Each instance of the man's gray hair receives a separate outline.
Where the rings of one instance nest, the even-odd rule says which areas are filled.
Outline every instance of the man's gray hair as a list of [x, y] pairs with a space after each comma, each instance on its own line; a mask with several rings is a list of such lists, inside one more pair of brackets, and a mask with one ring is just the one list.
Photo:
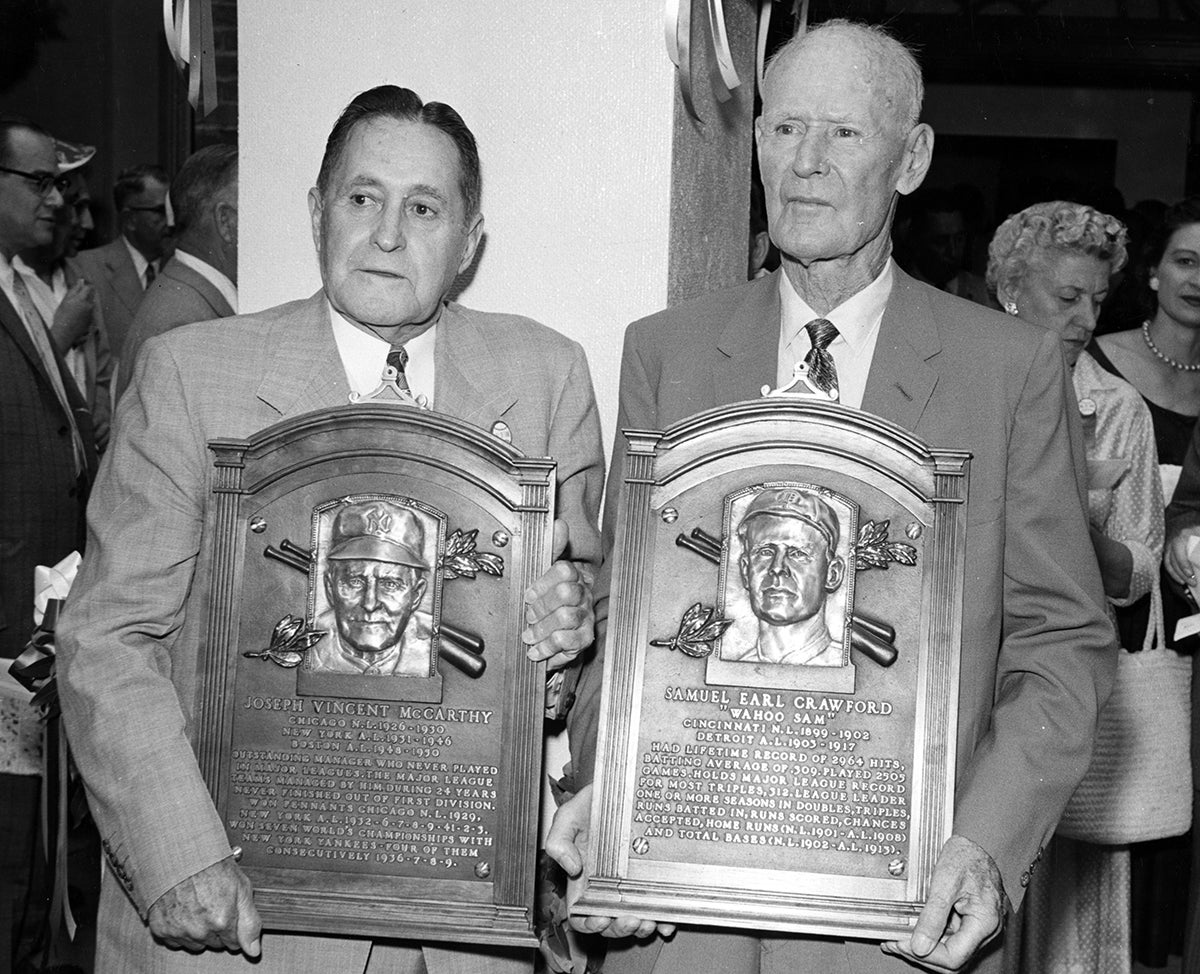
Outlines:
[[185, 161], [169, 190], [175, 221], [176, 233], [183, 233], [195, 222], [200, 219], [206, 207], [210, 205], [215, 197], [231, 185], [236, 185], [238, 161], [238, 150], [232, 145], [216, 144], [199, 149]]
[[902, 114], [906, 133], [918, 124], [923, 104], [924, 86], [920, 67], [912, 51], [880, 26], [838, 18], [822, 22], [790, 40], [777, 50], [768, 63], [764, 78], [764, 84], [769, 77], [771, 68], [782, 59], [799, 54], [809, 45], [817, 41], [843, 38], [855, 42], [865, 50], [873, 61], [879, 60], [895, 76], [900, 88], [892, 95], [892, 103]]

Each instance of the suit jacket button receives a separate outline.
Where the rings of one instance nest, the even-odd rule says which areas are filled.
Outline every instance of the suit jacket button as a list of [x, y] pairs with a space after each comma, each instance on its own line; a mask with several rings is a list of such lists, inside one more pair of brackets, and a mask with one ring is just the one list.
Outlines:
[[1020, 885], [1024, 888], [1028, 886], [1030, 879], [1030, 874], [1028, 870], [1022, 873], [1020, 880]]

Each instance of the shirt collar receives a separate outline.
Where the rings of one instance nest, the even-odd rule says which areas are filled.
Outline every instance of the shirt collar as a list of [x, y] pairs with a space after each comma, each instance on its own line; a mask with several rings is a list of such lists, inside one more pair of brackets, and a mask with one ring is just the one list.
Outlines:
[[868, 344], [884, 312], [894, 281], [894, 261], [889, 257], [878, 276], [864, 288], [824, 315], [817, 314], [797, 292], [785, 273], [781, 270], [779, 288], [783, 311], [781, 318], [790, 331], [785, 340], [790, 341], [810, 321], [821, 318], [831, 321], [837, 328], [839, 334], [856, 354]]
[[[350, 388], [361, 395], [369, 394], [379, 385], [390, 344], [378, 336], [356, 326], [332, 306], [326, 297], [333, 333], [346, 374]], [[412, 362], [414, 356], [427, 354], [432, 362], [438, 326], [436, 322], [423, 333], [404, 344]], [[432, 388], [424, 393], [432, 400]]]
[[174, 255], [174, 259], [195, 271], [216, 287], [236, 314], [238, 310], [237, 293], [236, 286], [230, 278], [211, 264], [177, 247]]
[[134, 264], [135, 270], [139, 279], [144, 285], [146, 268], [150, 264], [147, 260], [129, 241], [122, 233], [121, 239], [129, 253]]

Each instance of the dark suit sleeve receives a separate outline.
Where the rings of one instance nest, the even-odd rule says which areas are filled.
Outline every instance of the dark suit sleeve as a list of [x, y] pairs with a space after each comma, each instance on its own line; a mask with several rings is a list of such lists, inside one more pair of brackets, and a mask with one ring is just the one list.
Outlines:
[[[1082, 443], [1071, 419], [1075, 398], [1055, 336], [1047, 332], [1034, 357], [1016, 402], [1009, 434], [1002, 524], [971, 524], [967, 530], [998, 538], [1003, 547], [1003, 625], [990, 722], [959, 775], [954, 829], [984, 848], [999, 866], [1009, 898], [1018, 905], [1041, 846], [1048, 840], [1067, 801], [1089, 765], [1099, 710], [1111, 691], [1116, 661], [1116, 637], [1105, 613], [1103, 591], [1090, 540], [1077, 472]], [[988, 657], [984, 647], [963, 646], [963, 693], [969, 693], [976, 678], [971, 659]], [[972, 483], [971, 490], [986, 490], [990, 485]], [[965, 599], [973, 598], [969, 578]]]
[[656, 429], [655, 387], [650, 377], [651, 372], [640, 351], [637, 323], [627, 330], [623, 349], [617, 425], [606, 491], [602, 534], [604, 559], [597, 582], [595, 607], [597, 635], [594, 652], [582, 662], [575, 691], [575, 701], [568, 715], [567, 724], [571, 758], [572, 783], [576, 791], [591, 782], [594, 776], [596, 738], [600, 715], [600, 694], [604, 666], [609, 588], [611, 579], [611, 556], [616, 524], [617, 506], [625, 459], [623, 429]]
[[[150, 347], [118, 412], [115, 430], [89, 505], [87, 552], [58, 630], [58, 662], [64, 721], [109, 858], [142, 916], [161, 895], [181, 881], [229, 855], [231, 850], [189, 742], [188, 722], [172, 679], [173, 649], [183, 624], [185, 601], [193, 582], [203, 523], [203, 500], [207, 491], [207, 451], [202, 432], [190, 414], [180, 368], [168, 350], [156, 343]], [[195, 674], [176, 674], [185, 685]]]

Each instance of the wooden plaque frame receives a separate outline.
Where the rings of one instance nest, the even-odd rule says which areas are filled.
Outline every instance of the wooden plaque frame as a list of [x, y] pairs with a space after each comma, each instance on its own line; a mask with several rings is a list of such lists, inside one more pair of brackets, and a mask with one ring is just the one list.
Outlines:
[[[663, 432], [628, 430], [617, 525], [587, 879], [576, 913], [885, 940], [911, 932], [926, 896], [934, 862], [951, 829], [969, 453], [932, 449], [894, 425], [867, 413], [809, 399], [769, 397], [700, 413]], [[819, 607], [784, 611], [773, 569], [754, 565], [779, 553], [816, 562], [824, 592]], [[804, 642], [815, 612], [826, 620], [826, 641]], [[779, 540], [793, 528], [816, 543]]]
[[[284, 421], [245, 440], [213, 441], [216, 475], [205, 539], [214, 547], [209, 633], [198, 672], [197, 749], [200, 765], [254, 890], [265, 927], [345, 935], [533, 946], [533, 905], [545, 668], [528, 660], [521, 642], [525, 590], [550, 565], [556, 465], [549, 459], [527, 458], [499, 439], [453, 418], [407, 406], [375, 403], [326, 410]], [[353, 618], [322, 581], [337, 557], [378, 556], [426, 566], [424, 593], [403, 624], [403, 650], [413, 661], [382, 675], [336, 671], [350, 654], [340, 632]], [[314, 647], [335, 641], [335, 673], [322, 672]]]

